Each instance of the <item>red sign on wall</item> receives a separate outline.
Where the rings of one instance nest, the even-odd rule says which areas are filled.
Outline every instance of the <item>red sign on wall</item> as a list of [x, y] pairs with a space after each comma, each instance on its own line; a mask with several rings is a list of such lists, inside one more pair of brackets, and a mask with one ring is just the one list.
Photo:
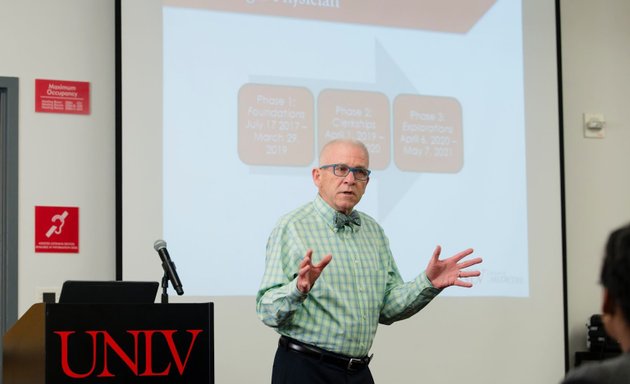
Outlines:
[[35, 112], [59, 113], [72, 114], [90, 114], [90, 83], [88, 82], [36, 79], [35, 82]]
[[63, 207], [35, 206], [35, 252], [48, 253], [79, 253], [79, 207]]

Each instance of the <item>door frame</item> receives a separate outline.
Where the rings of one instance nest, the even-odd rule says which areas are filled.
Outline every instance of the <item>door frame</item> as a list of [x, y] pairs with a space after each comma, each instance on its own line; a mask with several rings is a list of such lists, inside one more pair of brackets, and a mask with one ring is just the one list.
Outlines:
[[[7, 330], [17, 321], [18, 301], [18, 174], [18, 152], [19, 148], [18, 133], [18, 107], [19, 85], [18, 78], [0, 76], [0, 335], [4, 335]], [[2, 354], [2, 338], [0, 338], [0, 358]], [[0, 374], [2, 371], [2, 359], [0, 359]]]

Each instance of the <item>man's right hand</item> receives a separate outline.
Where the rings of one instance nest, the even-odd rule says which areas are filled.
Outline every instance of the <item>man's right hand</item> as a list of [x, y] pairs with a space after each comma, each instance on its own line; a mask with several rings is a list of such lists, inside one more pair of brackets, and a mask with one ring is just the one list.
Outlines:
[[324, 269], [332, 259], [332, 254], [328, 254], [322, 258], [322, 260], [317, 264], [312, 264], [312, 249], [309, 249], [301, 262], [300, 261], [297, 282], [297, 287], [301, 292], [306, 294], [310, 291], [314, 284], [321, 274]]

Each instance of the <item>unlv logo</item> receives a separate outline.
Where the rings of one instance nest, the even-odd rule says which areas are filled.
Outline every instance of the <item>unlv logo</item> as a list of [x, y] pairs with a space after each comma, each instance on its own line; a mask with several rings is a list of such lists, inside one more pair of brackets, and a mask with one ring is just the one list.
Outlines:
[[213, 303], [129, 304], [95, 303], [91, 304], [61, 304], [45, 305], [45, 381], [29, 380], [24, 383], [39, 382], [54, 384], [202, 384], [214, 383], [214, 354]]
[[113, 335], [109, 332], [104, 330], [89, 330], [80, 332], [72, 331], [52, 331], [58, 337], [61, 369], [64, 375], [69, 378], [76, 379], [94, 378], [135, 377], [184, 376], [191, 356], [194, 352], [198, 337], [203, 331], [199, 329], [192, 329], [183, 331], [169, 330], [131, 330]]

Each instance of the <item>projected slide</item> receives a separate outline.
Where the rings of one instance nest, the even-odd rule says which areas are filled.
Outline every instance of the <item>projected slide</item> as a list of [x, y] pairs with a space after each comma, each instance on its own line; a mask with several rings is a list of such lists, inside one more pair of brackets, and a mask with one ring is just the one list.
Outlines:
[[164, 74], [163, 188], [164, 236], [188, 295], [255, 295], [263, 272], [267, 237], [280, 216], [314, 199], [317, 191], [311, 179], [311, 169], [318, 164], [319, 149], [332, 138], [351, 138], [363, 141], [370, 151], [371, 179], [364, 198], [356, 208], [374, 217], [384, 227], [403, 278], [410, 280], [423, 270], [436, 245], [441, 244], [446, 257], [471, 246], [484, 260], [473, 290], [449, 289], [443, 295], [528, 297], [529, 293], [522, 19], [520, 2], [503, 0], [413, 1], [274, 0], [204, 1], [169, 1], [163, 10]]

